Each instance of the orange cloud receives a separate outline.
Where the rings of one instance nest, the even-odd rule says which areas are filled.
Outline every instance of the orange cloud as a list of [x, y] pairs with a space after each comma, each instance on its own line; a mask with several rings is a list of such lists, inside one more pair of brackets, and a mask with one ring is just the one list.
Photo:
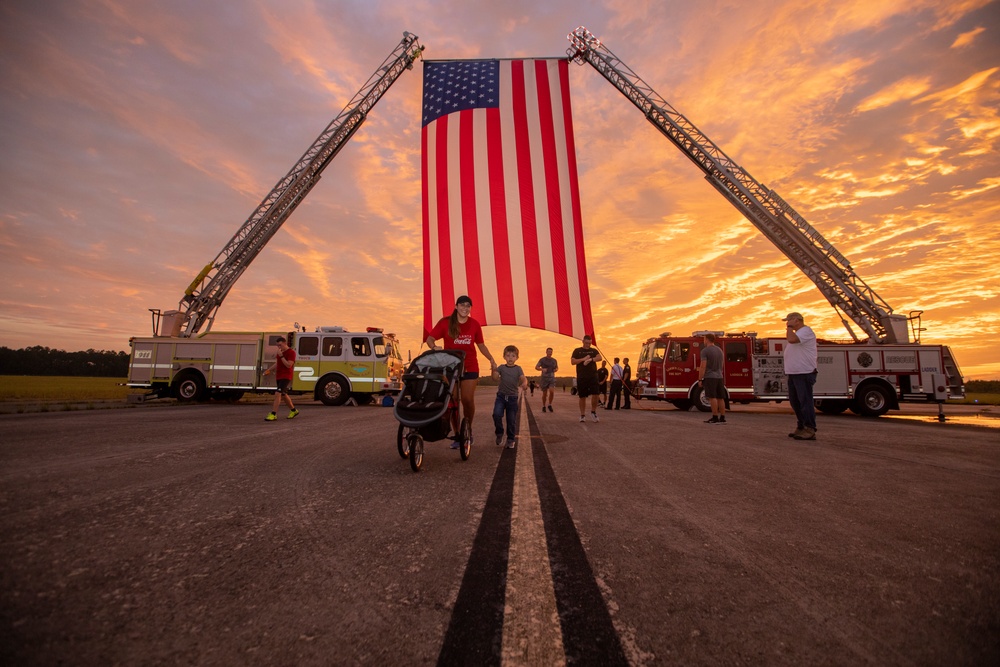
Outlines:
[[956, 49], [966, 47], [972, 44], [979, 35], [983, 33], [986, 29], [980, 26], [970, 31], [960, 34], [951, 45], [951, 48]]
[[895, 83], [862, 101], [856, 108], [857, 113], [885, 107], [900, 101], [912, 100], [926, 92], [930, 87], [930, 80], [926, 77], [909, 77]]

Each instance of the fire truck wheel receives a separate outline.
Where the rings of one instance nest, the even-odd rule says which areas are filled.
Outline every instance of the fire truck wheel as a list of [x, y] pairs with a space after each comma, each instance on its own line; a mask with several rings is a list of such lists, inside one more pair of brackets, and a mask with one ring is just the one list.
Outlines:
[[189, 371], [180, 374], [175, 380], [173, 384], [173, 391], [174, 395], [179, 401], [184, 402], [200, 401], [205, 400], [206, 394], [206, 387], [205, 382], [201, 375], [196, 372]]
[[705, 393], [703, 386], [700, 383], [694, 390], [691, 397], [692, 403], [699, 411], [706, 412], [711, 412], [711, 404]]
[[409, 454], [409, 438], [404, 436], [404, 426], [400, 422], [397, 433], [397, 447], [399, 455], [404, 459], [408, 458]]
[[410, 456], [409, 457], [411, 468], [414, 472], [419, 472], [422, 464], [423, 454], [423, 440], [419, 434], [414, 433], [407, 436]]
[[344, 379], [337, 377], [333, 377], [324, 380], [317, 390], [318, 397], [324, 405], [331, 406], [338, 406], [346, 403], [350, 396], [349, 387]]
[[854, 411], [863, 416], [872, 417], [878, 417], [884, 414], [889, 410], [890, 400], [888, 392], [882, 387], [876, 384], [869, 384], [858, 390], [855, 399]]

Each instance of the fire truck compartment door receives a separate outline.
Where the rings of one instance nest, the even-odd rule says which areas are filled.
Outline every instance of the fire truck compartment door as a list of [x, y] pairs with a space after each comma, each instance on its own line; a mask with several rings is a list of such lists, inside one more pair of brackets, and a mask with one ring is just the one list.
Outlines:
[[848, 373], [847, 350], [819, 347], [817, 357], [817, 381], [814, 387], [814, 397], [826, 396], [831, 397], [850, 397], [851, 393]]
[[925, 393], [932, 393], [925, 388], [931, 388], [931, 392], [937, 384], [934, 378], [936, 374], [946, 375], [945, 370], [942, 366], [942, 355], [939, 347], [935, 346], [924, 350], [919, 350], [920, 381]]
[[210, 382], [213, 386], [234, 386], [253, 387], [256, 374], [258, 347], [256, 342], [241, 342], [237, 343], [220, 343], [215, 345]]

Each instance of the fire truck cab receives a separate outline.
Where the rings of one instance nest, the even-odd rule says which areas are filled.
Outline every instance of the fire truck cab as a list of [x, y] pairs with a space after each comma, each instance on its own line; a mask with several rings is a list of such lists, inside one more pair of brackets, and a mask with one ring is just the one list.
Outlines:
[[[697, 381], [704, 335], [708, 331], [698, 331], [687, 337], [674, 337], [668, 332], [647, 340], [643, 345], [637, 364], [637, 381], [634, 388], [635, 397], [666, 400], [682, 411], [694, 406], [706, 412], [712, 408]], [[740, 334], [727, 337], [720, 331], [712, 331], [717, 337], [717, 343], [724, 353], [724, 370], [726, 387], [730, 400], [747, 402], [753, 398], [752, 356], [755, 334]]]

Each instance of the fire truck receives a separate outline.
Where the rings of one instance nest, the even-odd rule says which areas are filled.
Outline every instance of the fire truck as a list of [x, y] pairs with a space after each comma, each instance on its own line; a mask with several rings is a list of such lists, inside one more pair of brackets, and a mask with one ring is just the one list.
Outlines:
[[[848, 344], [827, 343], [819, 345], [819, 378], [815, 389], [822, 411], [840, 412], [849, 408], [865, 415], [880, 415], [903, 400], [939, 400], [964, 396], [964, 383], [955, 358], [947, 346], [921, 344], [920, 310], [905, 315], [897, 313], [856, 274], [849, 261], [774, 190], [758, 181], [664, 99], [583, 26], [567, 35], [572, 45], [566, 52], [577, 64], [590, 64], [641, 111], [644, 117], [700, 169], [708, 182], [812, 281], [837, 312], [852, 339]], [[701, 342], [697, 335], [676, 338], [667, 333], [647, 341], [640, 354], [635, 392], [638, 396], [670, 400], [681, 409], [693, 405], [708, 409], [703, 397], [694, 386]], [[785, 341], [746, 333], [723, 337], [727, 385], [734, 400], [782, 400], [788, 397], [781, 362]], [[852, 323], [861, 329], [861, 335], [853, 329]]]
[[342, 405], [353, 398], [358, 403], [370, 402], [373, 396], [400, 391], [404, 364], [395, 336], [372, 326], [361, 332], [350, 332], [339, 326], [318, 327], [314, 332], [208, 332], [193, 338], [150, 337], [133, 339], [128, 386], [151, 389], [150, 397], [175, 397], [182, 401], [202, 401], [211, 398], [233, 401], [239, 400], [246, 392], [269, 393], [276, 389], [275, 374], [264, 375], [264, 371], [274, 364], [278, 338], [283, 336], [297, 353], [290, 393], [309, 395], [327, 405]]
[[297, 329], [291, 332], [211, 332], [216, 313], [234, 284], [320, 179], [323, 171], [365, 121], [369, 112], [404, 71], [410, 70], [424, 49], [417, 36], [404, 31], [401, 41], [283, 178], [278, 181], [215, 259], [204, 267], [186, 289], [176, 310], [152, 309], [153, 336], [130, 338], [131, 350], [128, 386], [151, 389], [145, 397], [172, 397], [185, 401], [213, 398], [239, 398], [246, 391], [274, 391], [273, 376], [268, 386], [261, 372], [273, 363], [276, 337], [284, 336], [297, 353], [292, 391], [311, 394], [331, 406], [401, 389], [402, 362], [395, 337], [375, 327], [362, 332], [349, 332], [340, 327], [320, 327], [313, 333]]
[[[961, 375], [947, 346], [937, 345], [843, 343], [819, 340], [818, 345], [818, 371], [814, 394], [818, 409], [827, 414], [838, 414], [848, 410], [864, 416], [876, 417], [898, 408], [901, 401], [940, 401], [965, 395]], [[683, 411], [693, 406], [704, 412], [711, 409], [701, 384], [697, 382], [705, 331], [697, 331], [688, 336], [673, 336], [668, 331], [644, 342], [636, 367], [636, 382], [633, 390], [636, 397], [668, 401]], [[759, 338], [755, 332], [728, 333], [712, 331], [724, 355], [724, 379], [728, 400], [741, 403], [788, 400], [788, 390], [782, 355], [786, 338]]]

